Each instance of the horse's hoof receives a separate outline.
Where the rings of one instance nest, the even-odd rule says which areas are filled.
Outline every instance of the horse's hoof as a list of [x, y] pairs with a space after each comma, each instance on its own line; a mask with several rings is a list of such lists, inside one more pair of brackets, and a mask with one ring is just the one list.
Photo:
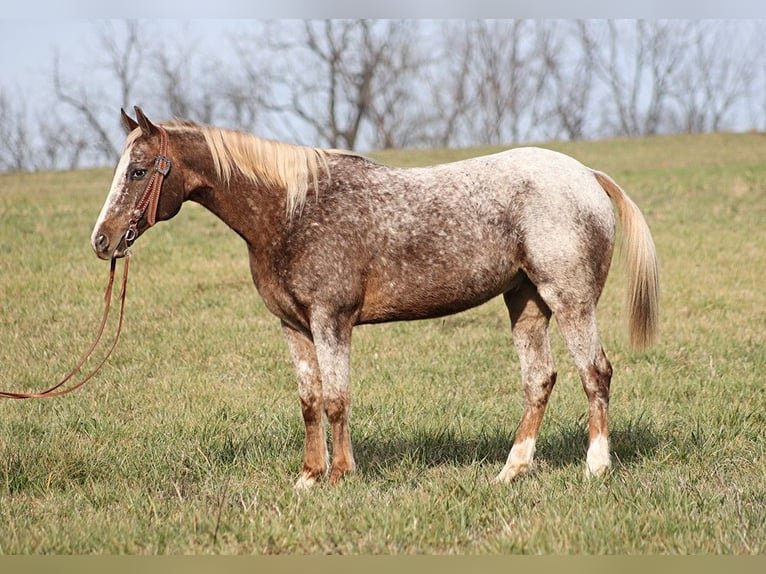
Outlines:
[[498, 475], [491, 481], [495, 484], [508, 484], [510, 483], [519, 476], [528, 472], [530, 468], [530, 465], [521, 465], [517, 466], [513, 465], [506, 465]]
[[608, 441], [603, 436], [599, 435], [591, 444], [588, 450], [586, 458], [586, 467], [585, 474], [587, 478], [596, 477], [603, 477], [611, 470], [611, 457], [609, 451]]
[[330, 476], [330, 485], [337, 486], [341, 481], [350, 471], [336, 471], [334, 468]]
[[298, 492], [306, 491], [310, 489], [314, 486], [316, 482], [316, 478], [307, 472], [303, 472], [299, 477], [294, 485], [294, 490]]
[[609, 462], [608, 464], [604, 464], [596, 465], [586, 464], [585, 475], [587, 479], [596, 478], [604, 478], [610, 473], [611, 469], [611, 463]]

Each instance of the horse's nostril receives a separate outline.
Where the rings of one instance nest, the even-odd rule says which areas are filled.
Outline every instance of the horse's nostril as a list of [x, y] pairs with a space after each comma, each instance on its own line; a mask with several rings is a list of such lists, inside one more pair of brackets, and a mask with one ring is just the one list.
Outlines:
[[103, 234], [99, 234], [96, 238], [94, 244], [96, 248], [99, 252], [103, 252], [107, 250], [109, 243], [107, 237]]

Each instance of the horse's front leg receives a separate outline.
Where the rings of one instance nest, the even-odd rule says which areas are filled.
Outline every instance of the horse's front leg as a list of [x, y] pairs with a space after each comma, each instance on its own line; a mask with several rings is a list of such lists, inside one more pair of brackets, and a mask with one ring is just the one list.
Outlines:
[[349, 419], [350, 413], [350, 392], [349, 388], [351, 335], [353, 321], [316, 310], [312, 312], [311, 329], [322, 379], [323, 400], [325, 412], [329, 421], [333, 438], [333, 449], [330, 482], [334, 484], [345, 474], [354, 471], [355, 463], [352, 450]]
[[297, 375], [301, 406], [305, 427], [305, 447], [303, 469], [295, 485], [296, 489], [303, 489], [311, 487], [315, 482], [326, 474], [328, 466], [328, 458], [323, 420], [323, 410], [322, 381], [314, 345], [309, 336], [282, 322], [282, 329], [286, 337]]

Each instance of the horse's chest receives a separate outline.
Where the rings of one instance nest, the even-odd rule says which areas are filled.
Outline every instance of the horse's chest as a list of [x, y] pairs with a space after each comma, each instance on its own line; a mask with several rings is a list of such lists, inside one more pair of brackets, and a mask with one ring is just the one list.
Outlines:
[[287, 267], [275, 266], [274, 261], [267, 258], [259, 257], [251, 251], [251, 271], [254, 284], [265, 305], [269, 311], [283, 321], [296, 327], [308, 328], [308, 315], [306, 307], [300, 304], [295, 295], [294, 290], [290, 288], [290, 278]]

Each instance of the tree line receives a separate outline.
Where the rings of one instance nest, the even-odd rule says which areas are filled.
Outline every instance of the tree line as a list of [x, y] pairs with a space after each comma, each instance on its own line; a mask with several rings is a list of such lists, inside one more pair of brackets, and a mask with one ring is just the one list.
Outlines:
[[[418, 147], [459, 147], [609, 137], [766, 128], [766, 65], [756, 56], [763, 52], [764, 23], [747, 21], [629, 20], [509, 20], [487, 21], [363, 20], [249, 21], [216, 42], [222, 49], [201, 49], [195, 37], [166, 31], [167, 22], [124, 20], [93, 22], [92, 34], [98, 48], [84, 64], [89, 72], [74, 77], [61, 66], [60, 55], [51, 59], [49, 92], [34, 99], [16, 97], [0, 83], [0, 170], [38, 170], [114, 164], [124, 138], [118, 124], [118, 109], [140, 104], [155, 118], [176, 117], [246, 130], [267, 137], [318, 146], [360, 150]], [[45, 100], [45, 114], [33, 106]]]

